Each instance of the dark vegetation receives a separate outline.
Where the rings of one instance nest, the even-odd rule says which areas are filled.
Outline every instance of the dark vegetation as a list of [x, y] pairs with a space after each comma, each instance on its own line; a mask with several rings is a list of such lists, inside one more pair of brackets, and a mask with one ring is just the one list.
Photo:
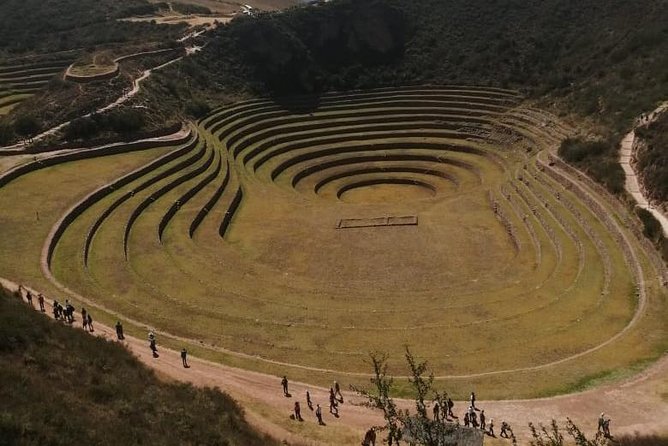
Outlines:
[[172, 38], [178, 35], [180, 27], [167, 25], [159, 26], [148, 23], [134, 23], [118, 21], [118, 18], [147, 13], [157, 8], [143, 0], [4, 0], [0, 4], [0, 59], [24, 55], [28, 53], [49, 53], [68, 50], [86, 48], [97, 45], [145, 39], [150, 36], [165, 38]]
[[204, 6], [193, 4], [178, 2], [171, 2], [173, 10], [182, 14], [211, 14], [212, 12], [210, 9]]
[[[181, 65], [191, 65], [180, 74], [192, 77], [191, 88], [236, 91], [241, 87], [250, 92], [277, 95], [424, 83], [466, 83], [520, 88], [536, 96], [548, 95], [568, 102], [578, 113], [624, 125], [665, 93], [668, 80], [668, 7], [665, 1], [651, 0], [639, 5], [621, 0], [472, 0], [441, 1], [377, 0], [362, 1], [339, 0], [317, 7], [291, 9], [279, 14], [263, 14], [256, 17], [240, 17], [227, 26], [219, 28], [211, 42], [200, 55]], [[173, 79], [174, 72], [163, 77]]]
[[636, 129], [636, 136], [641, 143], [636, 153], [637, 163], [636, 167], [640, 174], [643, 184], [647, 191], [651, 200], [663, 203], [668, 202], [668, 113], [664, 113], [659, 116], [657, 120], [645, 126], [642, 126]]
[[649, 211], [641, 208], [636, 208], [636, 213], [642, 222], [643, 224], [643, 233], [655, 246], [661, 254], [664, 260], [668, 263], [668, 238], [665, 237], [660, 223]]
[[70, 141], [87, 139], [108, 133], [113, 133], [126, 135], [138, 132], [144, 128], [145, 124], [145, 116], [141, 111], [134, 109], [121, 108], [100, 114], [94, 114], [89, 117], [75, 119], [66, 127], [65, 134], [65, 138]]
[[585, 140], [578, 138], [569, 138], [562, 142], [558, 151], [560, 157], [582, 170], [604, 185], [614, 194], [621, 194], [624, 190], [625, 176], [624, 172], [619, 163], [617, 149], [617, 145], [608, 140]]
[[3, 384], [0, 388], [0, 445], [69, 445], [73, 442], [92, 445], [273, 445], [272, 441], [255, 433], [244, 420], [241, 408], [217, 389], [198, 389], [186, 384], [168, 383], [161, 381], [126, 350], [118, 344], [88, 335], [47, 319], [2, 290], [0, 294], [0, 379]]

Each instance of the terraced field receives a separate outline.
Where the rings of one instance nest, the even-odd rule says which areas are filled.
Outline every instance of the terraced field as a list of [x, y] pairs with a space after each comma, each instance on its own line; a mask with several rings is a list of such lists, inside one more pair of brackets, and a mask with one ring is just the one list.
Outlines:
[[47, 85], [51, 80], [64, 70], [74, 59], [74, 55], [70, 54], [66, 54], [55, 59], [49, 58], [42, 59], [37, 56], [34, 60], [26, 61], [10, 61], [0, 65], [0, 116], [7, 114], [22, 101], [30, 97], [36, 92]]
[[618, 376], [660, 356], [666, 349], [664, 269], [661, 261], [637, 233], [632, 215], [550, 154], [571, 131], [553, 116], [534, 108], [513, 90], [462, 86], [385, 89], [322, 96], [317, 102], [301, 97], [284, 101], [254, 100], [219, 108], [192, 128], [190, 140], [167, 147], [127, 147], [112, 154], [82, 151], [78, 156], [58, 155], [21, 166], [0, 177], [0, 208], [13, 210], [0, 218], [0, 226], [9, 236], [0, 241], [1, 252], [24, 252], [19, 259], [2, 258], [0, 274], [94, 307], [103, 321], [123, 320], [131, 333], [155, 327], [166, 345], [187, 345], [196, 355], [238, 366], [322, 384], [344, 376], [347, 383], [367, 380], [369, 351], [388, 351], [393, 372], [400, 374], [404, 344], [429, 362], [442, 384], [460, 396], [474, 388], [492, 398], [540, 396], [568, 391], [613, 374]]

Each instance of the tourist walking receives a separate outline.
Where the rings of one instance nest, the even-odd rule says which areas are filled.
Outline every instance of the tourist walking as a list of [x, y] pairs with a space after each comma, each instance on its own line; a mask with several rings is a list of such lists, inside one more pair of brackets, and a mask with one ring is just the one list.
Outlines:
[[481, 430], [485, 431], [486, 425], [486, 419], [485, 414], [483, 409], [480, 414], [480, 426]]
[[363, 439], [362, 446], [375, 446], [376, 442], [376, 433], [374, 428], [372, 426], [365, 434], [364, 441]]
[[334, 381], [334, 387], [335, 397], [337, 398], [338, 402], [342, 403], [344, 402], [340, 387], [339, 383], [336, 381]]
[[311, 399], [310, 394], [308, 390], [306, 390], [306, 399], [307, 405], [310, 410], [313, 410], [313, 404]]
[[82, 307], [81, 311], [82, 321], [82, 325], [84, 330], [87, 330], [88, 321], [87, 317], [87, 313], [86, 309]]
[[322, 412], [321, 408], [319, 404], [316, 405], [315, 415], [317, 419], [319, 425], [321, 426], [325, 425], [325, 424], [322, 418]]
[[454, 403], [450, 397], [448, 397], [447, 400], [448, 411], [448, 415], [453, 418], [455, 418], [455, 416], [453, 412]]
[[506, 438], [510, 438], [509, 434], [508, 433], [512, 434], [512, 430], [510, 426], [507, 422], [503, 421], [502, 420], [501, 426], [500, 437]]
[[301, 411], [300, 404], [298, 401], [295, 401], [294, 406], [294, 415], [296, 420], [299, 421], [304, 421], [301, 415]]
[[74, 322], [74, 314], [75, 308], [66, 298], [65, 311], [65, 316], [67, 320], [67, 322], [72, 323]]
[[43, 294], [39, 293], [38, 296], [38, 301], [39, 307], [41, 312], [45, 312], [45, 300]]
[[87, 324], [89, 329], [91, 333], [94, 332], [93, 321], [93, 319], [90, 313], [90, 311], [87, 316]]
[[28, 302], [31, 306], [32, 307], [34, 307], [32, 299], [33, 299], [32, 295], [30, 291], [27, 291], [26, 298]]
[[438, 422], [440, 417], [440, 409], [439, 405], [437, 401], [434, 402], [433, 411], [433, 417], [434, 421]]
[[59, 320], [59, 303], [55, 300], [54, 300], [52, 309], [53, 315], [55, 320]]
[[152, 352], [154, 358], [157, 358], [158, 356], [157, 344], [155, 334], [151, 331], [148, 336], [150, 348]]
[[285, 397], [289, 397], [290, 396], [288, 388], [288, 384], [289, 385], [287, 377], [284, 375], [281, 381], [281, 383], [283, 391]]
[[495, 437], [494, 428], [494, 420], [492, 419], [490, 419], [490, 421], [487, 432], [489, 436], [494, 437]]
[[469, 414], [467, 411], [464, 415], [464, 425], [465, 427], [469, 427], [470, 417], [469, 419]]
[[182, 363], [184, 368], [189, 368], [189, 366], [187, 362], [187, 352], [186, 348], [183, 348], [181, 351], [181, 355]]
[[338, 404], [333, 388], [330, 388], [329, 403], [329, 409], [330, 413], [334, 415], [336, 417], [338, 417], [339, 413], [338, 412]]
[[610, 429], [610, 424], [611, 420], [612, 419], [608, 418], [604, 420], [603, 427], [603, 432], [605, 437], [607, 438], [611, 438]]
[[470, 399], [470, 403], [471, 407], [475, 410], [476, 408], [475, 404], [476, 400], [476, 397], [474, 392], [471, 392]]
[[123, 326], [122, 325], [119, 320], [118, 322], [117, 320], [115, 327], [118, 340], [124, 340]]

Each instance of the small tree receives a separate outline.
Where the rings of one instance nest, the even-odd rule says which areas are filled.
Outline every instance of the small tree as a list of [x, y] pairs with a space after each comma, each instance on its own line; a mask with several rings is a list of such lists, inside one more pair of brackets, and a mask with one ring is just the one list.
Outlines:
[[410, 370], [409, 382], [415, 393], [415, 413], [399, 409], [391, 396], [394, 380], [387, 373], [387, 354], [371, 354], [371, 360], [375, 375], [370, 380], [373, 386], [371, 390], [361, 389], [353, 386], [352, 389], [367, 399], [368, 406], [382, 410], [384, 415], [385, 426], [376, 426], [377, 430], [386, 432], [386, 441], [388, 445], [398, 445], [402, 439], [410, 445], [431, 446], [443, 446], [455, 444], [462, 446], [482, 445], [482, 434], [481, 430], [463, 428], [457, 424], [445, 422], [445, 416], [435, 420], [428, 419], [426, 400], [432, 397], [442, 407], [447, 407], [445, 392], [438, 392], [433, 389], [433, 374], [429, 373], [427, 363], [416, 359], [407, 347], [405, 357]]
[[[542, 425], [537, 428], [534, 424], [530, 422], [529, 426], [532, 436], [531, 446], [564, 446], [564, 439], [556, 420], [552, 419], [549, 429]], [[574, 441], [577, 446], [606, 446], [610, 444], [610, 440], [598, 431], [593, 440], [589, 440], [576, 424], [569, 418], [567, 418], [566, 429], [568, 434]]]
[[18, 135], [24, 139], [30, 140], [33, 136], [39, 132], [41, 126], [38, 120], [32, 115], [20, 115], [17, 119], [14, 125], [15, 131]]

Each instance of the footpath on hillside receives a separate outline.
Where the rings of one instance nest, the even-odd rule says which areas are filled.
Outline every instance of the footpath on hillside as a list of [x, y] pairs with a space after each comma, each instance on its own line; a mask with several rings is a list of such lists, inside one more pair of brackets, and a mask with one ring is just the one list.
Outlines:
[[620, 164], [625, 173], [625, 189], [633, 198], [636, 202], [637, 206], [651, 212], [654, 217], [658, 220], [662, 227], [664, 236], [668, 237], [668, 217], [659, 209], [652, 205], [652, 204], [644, 194], [638, 177], [633, 167], [632, 161], [635, 156], [635, 144], [636, 140], [635, 133], [635, 128], [641, 125], [646, 125], [655, 121], [660, 115], [668, 110], [668, 102], [664, 102], [657, 108], [645, 117], [639, 119], [633, 129], [622, 139], [619, 150], [620, 160]]
[[[323, 444], [307, 440], [289, 430], [293, 421], [289, 420], [294, 401], [300, 400], [305, 407], [304, 397], [306, 390], [310, 391], [313, 401], [321, 404], [325, 413], [326, 429], [345, 427], [360, 435], [370, 426], [383, 424], [380, 413], [359, 405], [361, 398], [349, 392], [344, 392], [345, 404], [341, 406], [339, 419], [327, 414], [328, 389], [291, 382], [290, 387], [291, 398], [283, 397], [279, 377], [231, 367], [195, 358], [189, 358], [190, 368], [186, 369], [182, 365], [179, 352], [158, 346], [160, 357], [153, 357], [147, 340], [126, 336], [123, 344], [143, 362], [165, 377], [202, 386], [217, 387], [229, 394], [244, 405], [249, 422], [257, 429], [289, 444], [300, 445]], [[580, 393], [532, 400], [479, 401], [477, 405], [485, 410], [488, 417], [493, 419], [498, 427], [503, 419], [512, 426], [518, 438], [525, 439], [529, 436], [528, 422], [548, 424], [552, 418], [563, 422], [568, 416], [589, 433], [595, 432], [597, 417], [602, 411], [611, 418], [613, 435], [638, 432], [668, 434], [668, 403], [664, 400], [668, 387], [668, 356], [664, 356], [649, 368], [625, 381], [608, 384]], [[94, 334], [110, 340], [116, 340], [115, 329], [96, 323]], [[280, 425], [260, 415], [248, 404], [272, 412], [286, 421]], [[0, 285], [12, 292], [18, 290], [18, 284], [0, 278]], [[455, 414], [463, 415], [468, 403], [455, 402]], [[408, 408], [412, 405], [410, 401], [399, 400], [401, 408]], [[47, 315], [52, 316], [51, 299], [47, 297]], [[307, 423], [315, 423], [315, 419], [306, 413]], [[82, 326], [78, 320], [75, 327]], [[31, 290], [34, 294], [40, 290]]]

